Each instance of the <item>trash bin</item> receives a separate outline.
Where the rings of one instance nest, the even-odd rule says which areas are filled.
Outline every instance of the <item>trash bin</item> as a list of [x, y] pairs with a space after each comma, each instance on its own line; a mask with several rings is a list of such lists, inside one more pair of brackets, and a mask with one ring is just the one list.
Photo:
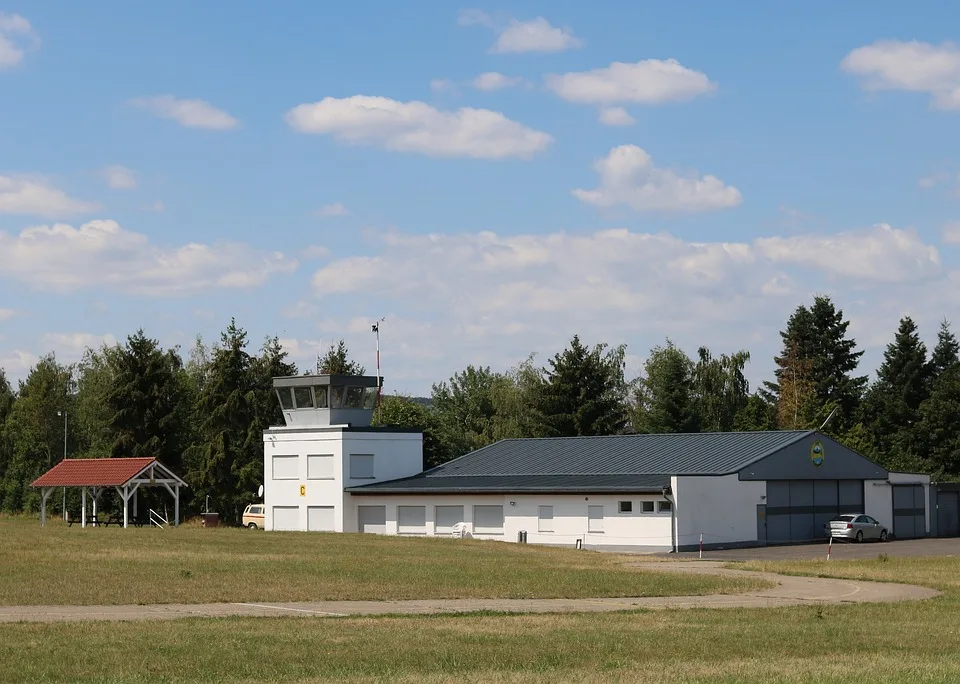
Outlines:
[[213, 513], [208, 512], [206, 513], [201, 513], [202, 523], [202, 527], [207, 527], [214, 528], [219, 526], [219, 514], [215, 512]]
[[523, 530], [522, 530], [518, 532], [518, 543], [527, 543], [527, 531]]

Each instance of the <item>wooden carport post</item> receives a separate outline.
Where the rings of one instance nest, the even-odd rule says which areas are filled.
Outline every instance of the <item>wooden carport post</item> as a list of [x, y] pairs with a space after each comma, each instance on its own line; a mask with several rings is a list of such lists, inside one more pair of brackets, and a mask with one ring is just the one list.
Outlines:
[[129, 520], [129, 502], [132, 497], [135, 497], [139, 487], [139, 483], [133, 485], [131, 490], [129, 483], [124, 485], [122, 489], [116, 486], [116, 490], [121, 497], [123, 504], [123, 527], [127, 529]]
[[81, 524], [81, 528], [85, 528], [86, 524], [86, 513], [87, 509], [86, 504], [86, 496], [87, 490], [86, 486], [81, 487], [82, 499]]
[[52, 491], [52, 487], [45, 487], [41, 489], [41, 527], [45, 526], [46, 518], [46, 511], [47, 501]]

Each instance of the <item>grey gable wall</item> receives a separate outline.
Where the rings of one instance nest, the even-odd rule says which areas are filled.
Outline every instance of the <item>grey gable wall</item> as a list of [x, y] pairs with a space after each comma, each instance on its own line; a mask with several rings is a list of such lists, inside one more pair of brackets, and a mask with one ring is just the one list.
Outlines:
[[[738, 473], [740, 480], [823, 479], [887, 479], [888, 473], [885, 469], [823, 434], [815, 432], [782, 449], [777, 452], [741, 469]], [[824, 446], [824, 457], [822, 465], [816, 467], [811, 458], [811, 447], [818, 439]]]

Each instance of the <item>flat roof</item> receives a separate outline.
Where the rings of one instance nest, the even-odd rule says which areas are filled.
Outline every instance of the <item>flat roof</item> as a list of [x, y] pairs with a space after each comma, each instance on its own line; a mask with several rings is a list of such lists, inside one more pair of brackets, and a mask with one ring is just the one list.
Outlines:
[[[325, 385], [346, 386], [377, 387], [377, 376], [340, 375], [316, 375], [284, 376], [273, 378], [273, 388]], [[382, 375], [380, 379], [382, 385], [383, 379]]]

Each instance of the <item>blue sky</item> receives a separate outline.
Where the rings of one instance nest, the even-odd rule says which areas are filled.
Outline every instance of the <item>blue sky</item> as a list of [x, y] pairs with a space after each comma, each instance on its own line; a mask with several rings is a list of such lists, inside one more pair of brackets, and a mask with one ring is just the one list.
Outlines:
[[420, 393], [470, 362], [506, 369], [535, 351], [542, 362], [578, 332], [589, 342], [627, 343], [631, 375], [637, 374], [649, 347], [671, 337], [692, 353], [703, 343], [718, 353], [749, 348], [753, 382], [769, 377], [782, 325], [796, 305], [828, 293], [852, 320], [852, 332], [867, 351], [863, 370], [872, 372], [901, 315], [913, 315], [931, 342], [939, 319], [958, 317], [960, 218], [960, 50], [952, 44], [960, 9], [944, 1], [910, 13], [894, 2], [781, 4], [516, 2], [502, 5], [284, 2], [130, 3], [0, 2], [0, 367], [20, 379], [39, 355], [54, 350], [63, 361], [79, 360], [85, 346], [122, 339], [140, 326], [167, 346], [216, 337], [233, 315], [257, 343], [278, 334], [302, 367], [341, 336], [371, 371], [375, 357], [370, 322], [382, 316], [383, 372], [390, 391]]

